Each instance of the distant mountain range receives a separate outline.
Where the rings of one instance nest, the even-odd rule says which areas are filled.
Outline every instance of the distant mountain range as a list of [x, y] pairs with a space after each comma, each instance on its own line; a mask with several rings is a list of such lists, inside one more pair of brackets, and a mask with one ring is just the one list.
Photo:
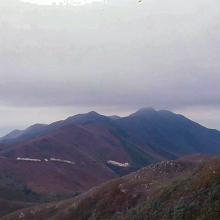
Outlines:
[[94, 186], [112, 179], [129, 173], [151, 164], [166, 160], [174, 160], [184, 156], [196, 154], [213, 155], [220, 153], [220, 132], [216, 130], [206, 128], [180, 115], [165, 110], [157, 111], [151, 108], [144, 108], [126, 117], [113, 116], [109, 117], [93, 112], [73, 116], [64, 120], [58, 121], [48, 125], [42, 124], [36, 124], [22, 131], [16, 130], [1, 138], [0, 149], [0, 198], [5, 201], [15, 200], [22, 203], [17, 204], [13, 204], [14, 210], [21, 206], [33, 204], [45, 201], [50, 201], [62, 198], [66, 198], [84, 192]]

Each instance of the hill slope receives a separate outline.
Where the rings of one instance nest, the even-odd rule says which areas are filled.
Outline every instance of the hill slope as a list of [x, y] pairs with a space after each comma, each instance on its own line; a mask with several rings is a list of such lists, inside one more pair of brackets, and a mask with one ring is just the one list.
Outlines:
[[73, 199], [53, 204], [48, 204], [36, 207], [25, 209], [7, 216], [1, 219], [8, 220], [16, 220], [22, 215], [22, 219], [49, 219], [58, 220], [62, 219], [87, 220], [99, 220], [104, 219], [108, 220], [119, 219], [152, 220], [161, 219], [165, 220], [172, 219], [185, 219], [209, 219], [218, 220], [220, 216], [220, 164], [220, 157], [205, 162], [177, 161], [166, 161], [153, 165], [147, 167], [135, 173], [109, 182], [99, 187], [95, 188], [84, 194]]
[[[15, 182], [25, 186], [28, 190], [44, 198], [63, 197], [69, 196], [84, 192], [92, 187], [116, 177], [130, 173], [148, 165], [156, 163], [162, 160], [176, 159], [180, 157], [195, 153], [214, 154], [220, 152], [220, 132], [215, 130], [208, 129], [182, 116], [166, 111], [157, 111], [153, 109], [142, 109], [127, 117], [108, 117], [95, 112], [91, 112], [70, 117], [65, 120], [55, 122], [49, 125], [43, 125], [39, 124], [32, 126], [21, 132], [15, 132], [15, 135], [9, 135], [2, 139], [2, 143], [0, 149], [0, 171], [3, 176], [9, 176]], [[4, 194], [0, 193], [0, 199], [8, 199]], [[26, 202], [32, 202], [30, 199]]]
[[[70, 168], [76, 171], [78, 177], [80, 172], [87, 176], [85, 172], [96, 175], [87, 181], [86, 184], [99, 181], [101, 182], [113, 177], [133, 171], [150, 164], [161, 160], [174, 159], [188, 154], [203, 153], [207, 154], [220, 152], [220, 132], [206, 128], [182, 116], [166, 111], [158, 111], [148, 108], [146, 109], [141, 109], [127, 117], [118, 118], [106, 117], [95, 112], [91, 112], [70, 117], [65, 120], [55, 122], [49, 125], [36, 124], [23, 131], [17, 131], [2, 138], [3, 143], [0, 152], [0, 156], [12, 163], [21, 164], [31, 164], [32, 171], [40, 168], [39, 164], [28, 161], [17, 161], [18, 158], [27, 158], [40, 160], [49, 162], [43, 165], [49, 167], [51, 163], [46, 160], [57, 159], [70, 163], [56, 164], [62, 171], [65, 176], [70, 176]], [[75, 180], [79, 185], [74, 188], [73, 181], [66, 190], [84, 190], [83, 183], [80, 179]], [[21, 168], [21, 173], [25, 173], [25, 166], [19, 165], [17, 171]], [[56, 171], [50, 173], [45, 176], [49, 177]], [[44, 187], [45, 181], [39, 183]], [[123, 168], [123, 164], [129, 165]], [[7, 166], [12, 169], [12, 165]], [[94, 182], [92, 179], [98, 179]]]

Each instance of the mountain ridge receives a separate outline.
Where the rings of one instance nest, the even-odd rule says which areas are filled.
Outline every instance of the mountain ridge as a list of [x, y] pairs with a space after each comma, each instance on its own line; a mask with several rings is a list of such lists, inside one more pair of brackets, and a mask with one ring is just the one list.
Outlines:
[[[69, 117], [64, 120], [57, 121], [48, 125], [36, 124], [29, 127], [20, 134], [22, 135], [8, 142], [0, 143], [0, 198], [8, 204], [8, 210], [15, 210], [31, 203], [40, 203], [48, 201], [54, 201], [59, 198], [68, 198], [75, 195], [82, 194], [93, 187], [108, 181], [113, 181], [112, 179], [127, 175], [134, 175], [131, 173], [148, 166], [153, 166], [161, 161], [184, 159], [186, 163], [190, 165], [193, 158], [197, 164], [210, 156], [220, 153], [220, 132], [218, 131], [206, 128], [191, 120], [183, 116], [164, 110], [157, 111], [151, 108], [145, 108], [125, 117], [111, 117], [92, 112]], [[10, 205], [10, 201], [14, 198], [20, 198], [18, 202]], [[190, 155], [201, 155], [199, 161]], [[177, 161], [173, 164], [182, 164], [182, 161]], [[17, 130], [14, 135], [19, 134]], [[166, 163], [162, 166], [166, 167]]]
[[[72, 116], [66, 119], [52, 123], [48, 125], [36, 124], [27, 128], [25, 132], [19, 137], [10, 142], [3, 142], [0, 146], [0, 169], [3, 181], [3, 189], [7, 183], [7, 176], [9, 175], [12, 182], [19, 182], [21, 189], [41, 196], [38, 197], [48, 198], [54, 195], [61, 197], [82, 193], [91, 188], [99, 184], [130, 173], [147, 166], [153, 164], [166, 160], [175, 160], [188, 155], [197, 154], [211, 155], [220, 153], [220, 132], [206, 128], [180, 115], [165, 110], [157, 111], [153, 109], [146, 108], [140, 110], [135, 113], [125, 117], [113, 118], [93, 112]], [[3, 193], [1, 199], [7, 199]]]

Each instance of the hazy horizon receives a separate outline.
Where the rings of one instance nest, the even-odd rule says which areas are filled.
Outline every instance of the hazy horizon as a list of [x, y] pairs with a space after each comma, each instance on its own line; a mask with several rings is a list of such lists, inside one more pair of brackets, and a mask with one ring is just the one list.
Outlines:
[[[126, 115], [142, 107], [153, 107], [157, 109], [167, 109], [181, 114], [208, 127], [220, 129], [220, 89], [219, 85], [220, 77], [219, 71], [220, 47], [220, 2], [216, 0], [187, 0], [183, 2], [174, 0], [145, 0], [141, 2], [134, 0], [107, 0], [103, 3], [86, 4], [79, 7], [65, 8], [52, 6], [48, 7], [24, 4], [16, 0], [0, 0], [0, 74], [1, 78], [0, 87], [0, 137], [14, 129], [22, 129], [34, 123], [48, 123], [68, 117], [68, 116], [93, 110], [108, 115], [116, 114], [121, 115]], [[35, 0], [35, 4], [43, 2]]]

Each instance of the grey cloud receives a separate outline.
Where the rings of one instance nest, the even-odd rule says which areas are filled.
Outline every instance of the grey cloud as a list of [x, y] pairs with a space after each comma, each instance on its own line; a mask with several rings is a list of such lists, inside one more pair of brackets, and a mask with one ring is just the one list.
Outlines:
[[188, 0], [184, 1], [168, 0], [144, 0], [141, 4], [134, 0], [119, 1], [109, 0], [107, 4], [97, 3], [86, 6], [69, 9], [33, 6], [20, 4], [20, 9], [9, 6], [7, 14], [3, 6], [0, 7], [0, 106], [14, 106], [14, 108], [31, 107], [37, 108], [50, 106], [63, 108], [71, 106], [77, 107], [102, 106], [103, 108], [115, 106], [124, 109], [132, 109], [142, 106], [152, 106], [171, 109], [182, 108], [189, 106], [209, 106], [220, 105], [219, 69], [220, 49], [220, 2], [216, 0]]

